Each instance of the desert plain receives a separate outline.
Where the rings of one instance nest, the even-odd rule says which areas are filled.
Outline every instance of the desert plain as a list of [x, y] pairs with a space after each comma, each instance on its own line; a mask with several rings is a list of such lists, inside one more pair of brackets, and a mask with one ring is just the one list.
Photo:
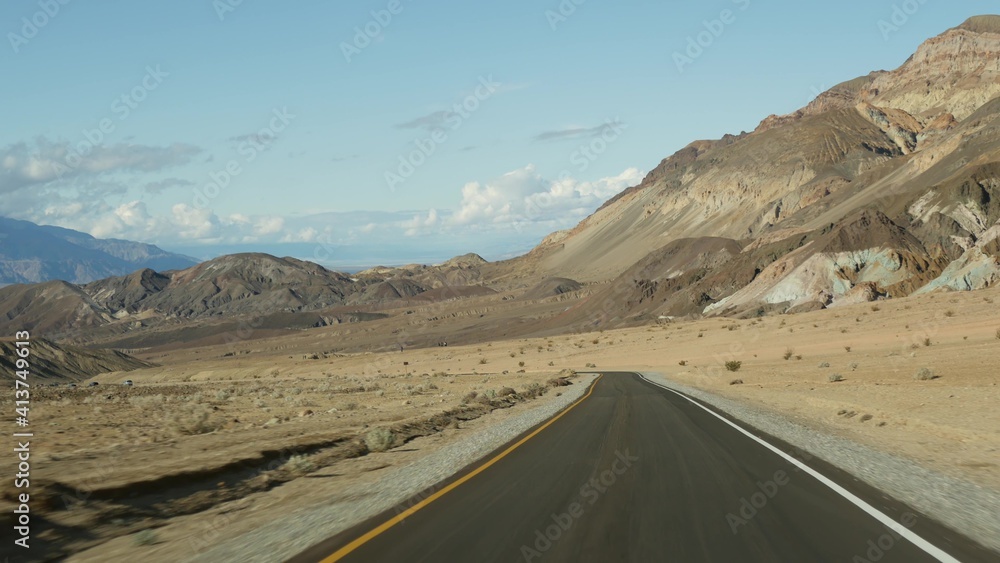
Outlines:
[[[356, 352], [402, 328], [407, 313], [365, 323], [316, 328], [276, 337], [250, 338], [211, 345], [154, 348], [134, 354], [155, 367], [102, 374], [76, 385], [37, 388], [32, 415], [37, 434], [32, 484], [53, 523], [44, 539], [80, 561], [130, 557], [189, 558], [215, 543], [267, 525], [280, 515], [347, 494], [361, 483], [378, 483], [382, 476], [518, 412], [533, 409], [588, 381], [581, 374], [628, 370], [657, 373], [672, 381], [767, 411], [820, 433], [839, 436], [901, 457], [935, 472], [1000, 491], [1000, 378], [993, 360], [1000, 349], [1000, 321], [995, 314], [1000, 288], [981, 291], [942, 293], [837, 307], [807, 313], [750, 318], [660, 319], [655, 324], [623, 329], [528, 338], [493, 338], [486, 332], [466, 336], [479, 342], [368, 353]], [[463, 301], [408, 309], [417, 316], [476, 308], [476, 302]], [[560, 298], [549, 298], [538, 306], [562, 306]]]

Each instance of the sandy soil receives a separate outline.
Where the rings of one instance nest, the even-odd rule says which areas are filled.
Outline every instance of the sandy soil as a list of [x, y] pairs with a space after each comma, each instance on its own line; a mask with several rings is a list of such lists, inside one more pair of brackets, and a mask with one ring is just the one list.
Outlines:
[[[1000, 372], [994, 363], [1000, 348], [999, 289], [968, 293], [948, 293], [752, 320], [706, 319], [595, 333], [496, 341], [475, 345], [424, 348], [377, 354], [334, 354], [331, 349], [361, 348], [385, 342], [394, 324], [327, 327], [276, 338], [173, 351], [150, 350], [138, 356], [162, 364], [158, 367], [97, 377], [98, 387], [46, 388], [34, 397], [33, 424], [45, 430], [33, 476], [40, 483], [61, 483], [50, 490], [52, 507], [65, 504], [65, 495], [88, 498], [84, 508], [53, 512], [60, 526], [59, 541], [72, 541], [74, 552], [88, 547], [87, 557], [130, 556], [183, 557], [195, 529], [211, 529], [212, 520], [238, 509], [240, 525], [225, 525], [219, 534], [236, 534], [261, 523], [282, 506], [315, 502], [360, 480], [378, 479], [379, 470], [408, 461], [450, 440], [461, 439], [464, 428], [501, 417], [535, 399], [494, 403], [506, 386], [527, 395], [565, 368], [657, 371], [676, 381], [782, 413], [798, 422], [899, 455], [943, 473], [1000, 491]], [[365, 435], [376, 427], [392, 427], [409, 442], [391, 453], [362, 455]], [[137, 532], [156, 527], [156, 545], [144, 545]], [[739, 371], [728, 371], [725, 364], [740, 361]], [[136, 381], [135, 388], [119, 385], [126, 378]], [[932, 379], [915, 377], [925, 367]]]

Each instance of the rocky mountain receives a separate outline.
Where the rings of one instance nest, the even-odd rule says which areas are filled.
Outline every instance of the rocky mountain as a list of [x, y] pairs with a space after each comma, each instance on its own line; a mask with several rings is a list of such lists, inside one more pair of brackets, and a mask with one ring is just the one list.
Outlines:
[[[803, 311], [934, 291], [979, 289], [1000, 281], [1000, 16], [978, 16], [925, 42], [898, 70], [876, 72], [839, 84], [793, 114], [766, 117], [753, 132], [693, 142], [662, 161], [638, 185], [622, 191], [573, 229], [552, 234], [525, 256], [492, 264], [472, 253], [432, 266], [375, 267], [351, 276], [298, 260], [251, 253], [226, 256], [181, 270], [146, 268], [80, 285], [60, 281], [0, 288], [0, 327], [34, 328], [52, 335], [127, 342], [137, 347], [212, 337], [235, 329], [238, 318], [255, 317], [270, 331], [375, 319], [428, 304], [480, 298], [472, 313], [481, 318], [505, 306], [553, 306], [556, 316], [530, 315], [515, 322], [518, 334], [546, 333], [622, 325], [684, 315], [748, 316]], [[45, 231], [57, 243], [49, 252], [67, 260], [80, 254], [89, 268], [107, 267], [102, 260], [135, 258], [120, 248]]]
[[[106, 350], [91, 350], [75, 346], [58, 344], [45, 339], [32, 339], [31, 344], [31, 377], [37, 377], [51, 383], [77, 381], [107, 372], [129, 371], [153, 365], [116, 351]], [[0, 371], [5, 379], [13, 379], [15, 371], [16, 350], [13, 342], [0, 340]]]
[[825, 307], [937, 289], [976, 289], [1000, 280], [1000, 225], [1000, 16], [980, 16], [927, 41], [897, 70], [876, 72], [836, 86], [794, 114], [767, 117], [755, 131], [712, 141], [696, 141], [663, 161], [639, 185], [622, 192], [572, 230], [550, 236], [521, 262], [538, 277], [561, 276], [589, 282], [613, 281], [603, 297], [595, 294], [582, 308], [615, 311], [616, 315], [743, 314]]
[[85, 283], [111, 276], [123, 275], [142, 268], [165, 270], [188, 268], [198, 262], [194, 259], [165, 251], [153, 245], [114, 239], [97, 239], [85, 233], [52, 226], [42, 226], [29, 222], [0, 217], [0, 285], [43, 282], [53, 280], [62, 280], [74, 283]]
[[[467, 283], [481, 276], [477, 266], [489, 264], [480, 258], [460, 257], [437, 266], [410, 266], [402, 268], [377, 268], [351, 276], [305, 261], [262, 254], [237, 254], [216, 258], [182, 270], [159, 272], [148, 268], [79, 285], [61, 281], [0, 287], [0, 330], [30, 330], [54, 337], [91, 341], [99, 337], [113, 337], [118, 341], [127, 340], [123, 335], [139, 330], [168, 330], [183, 325], [253, 317], [257, 326], [290, 328], [380, 318], [379, 309], [411, 303], [428, 303], [496, 293], [491, 289]], [[289, 320], [288, 314], [330, 312]]]

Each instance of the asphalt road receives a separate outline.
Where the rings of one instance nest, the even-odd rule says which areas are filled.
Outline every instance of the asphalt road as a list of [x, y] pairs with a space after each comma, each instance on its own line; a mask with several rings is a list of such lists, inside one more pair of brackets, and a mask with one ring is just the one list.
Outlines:
[[768, 437], [756, 438], [701, 405], [629, 373], [605, 373], [583, 399], [512, 449], [505, 447], [452, 479], [431, 497], [412, 502], [410, 512], [390, 511], [300, 554], [293, 561], [394, 562], [686, 562], [851, 562], [998, 561], [997, 556], [816, 459], [811, 459]]

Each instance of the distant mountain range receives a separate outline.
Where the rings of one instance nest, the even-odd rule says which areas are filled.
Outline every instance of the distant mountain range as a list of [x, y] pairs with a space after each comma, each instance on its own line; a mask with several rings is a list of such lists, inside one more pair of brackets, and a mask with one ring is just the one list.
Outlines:
[[793, 114], [766, 117], [753, 132], [694, 142], [662, 161], [641, 183], [617, 195], [573, 229], [551, 234], [529, 254], [492, 263], [468, 254], [434, 266], [375, 267], [349, 276], [308, 262], [253, 253], [219, 257], [195, 266], [152, 246], [95, 239], [73, 231], [0, 220], [0, 281], [69, 280], [0, 289], [0, 332], [17, 327], [82, 342], [103, 342], [129, 348], [209, 338], [237, 330], [238, 317], [256, 317], [257, 333], [408, 314], [422, 304], [471, 298], [480, 300], [471, 314], [484, 318], [520, 301], [559, 300], [559, 314], [504, 320], [521, 335], [616, 327], [664, 317], [716, 315], [743, 317], [810, 311], [934, 291], [977, 290], [1000, 283], [1000, 16], [980, 16], [927, 41], [898, 70], [874, 72], [836, 86]]
[[242, 317], [252, 317], [258, 334], [270, 329], [304, 328], [383, 317], [376, 311], [385, 306], [399, 307], [493, 294], [493, 290], [477, 285], [481, 268], [489, 264], [476, 254], [461, 256], [435, 266], [410, 265], [399, 268], [374, 268], [351, 276], [305, 261], [262, 254], [237, 254], [216, 258], [182, 270], [158, 272], [148, 268], [79, 285], [59, 280], [0, 288], [0, 334], [24, 329], [56, 339], [70, 335], [90, 341], [96, 338], [115, 339], [122, 345], [137, 345], [132, 333], [156, 329], [158, 342], [192, 337], [175, 335], [169, 331], [180, 328], [183, 332], [199, 323], [217, 324], [211, 331], [193, 331], [194, 337], [237, 329], [221, 322]]
[[121, 276], [145, 268], [161, 271], [187, 268], [198, 263], [196, 259], [165, 251], [153, 245], [117, 239], [97, 239], [85, 233], [53, 226], [42, 226], [31, 222], [0, 217], [0, 286], [58, 280], [81, 284], [113, 276]]

